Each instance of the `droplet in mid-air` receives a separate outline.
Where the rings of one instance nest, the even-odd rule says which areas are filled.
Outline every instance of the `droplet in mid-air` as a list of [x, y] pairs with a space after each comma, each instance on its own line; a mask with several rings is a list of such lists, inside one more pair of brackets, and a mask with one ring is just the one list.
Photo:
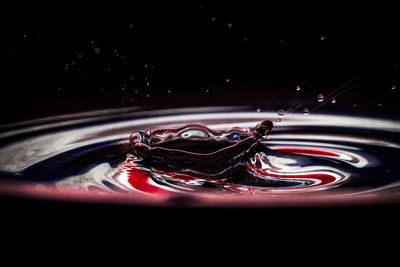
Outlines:
[[319, 94], [317, 98], [318, 100], [318, 102], [323, 102], [324, 100], [324, 95], [323, 94]]
[[299, 85], [296, 86], [296, 91], [300, 91], [301, 90], [301, 86]]
[[228, 28], [232, 28], [233, 24], [232, 26], [232, 23], [228, 23]]
[[284, 116], [286, 114], [285, 110], [281, 109], [279, 110], [278, 111], [278, 115], [280, 116]]
[[334, 97], [331, 101], [332, 104], [336, 103], [336, 99]]
[[394, 86], [393, 84], [391, 87], [391, 90], [395, 90], [396, 88], [395, 84]]
[[305, 115], [309, 115], [309, 113], [310, 113], [308, 108], [304, 108], [303, 111], [304, 116]]

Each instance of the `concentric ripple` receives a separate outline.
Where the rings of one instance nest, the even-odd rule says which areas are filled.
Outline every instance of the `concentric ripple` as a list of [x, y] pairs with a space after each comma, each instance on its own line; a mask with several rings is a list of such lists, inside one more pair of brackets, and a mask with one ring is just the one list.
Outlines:
[[306, 115], [300, 114], [287, 114], [281, 122], [275, 124], [261, 151], [247, 160], [243, 173], [216, 181], [208, 177], [193, 177], [184, 172], [166, 172], [144, 164], [141, 158], [127, 153], [126, 146], [133, 131], [145, 131], [159, 127], [166, 128], [177, 128], [190, 124], [204, 125], [212, 129], [228, 129], [234, 127], [254, 128], [257, 123], [266, 119], [274, 119], [277, 112], [256, 112], [250, 107], [218, 107], [207, 108], [144, 111], [135, 109], [112, 110], [49, 118], [10, 125], [2, 126], [0, 136], [0, 187], [2, 192], [17, 190], [21, 187], [34, 191], [38, 188], [51, 191], [52, 196], [69, 192], [86, 196], [101, 195], [120, 197], [140, 202], [141, 198], [156, 199], [156, 204], [175, 196], [186, 196], [201, 201], [221, 201], [226, 204], [233, 198], [243, 197], [261, 202], [268, 199], [288, 199], [297, 196], [340, 197], [349, 201], [361, 196], [385, 196], [396, 197], [399, 192], [400, 179], [398, 161], [400, 157], [400, 122], [385, 119], [319, 114]]

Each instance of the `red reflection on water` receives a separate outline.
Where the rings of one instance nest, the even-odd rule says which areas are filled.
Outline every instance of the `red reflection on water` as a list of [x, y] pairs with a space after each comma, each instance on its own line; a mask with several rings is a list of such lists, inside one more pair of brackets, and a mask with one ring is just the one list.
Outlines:
[[300, 154], [311, 155], [325, 156], [334, 157], [339, 157], [341, 156], [337, 154], [329, 151], [326, 151], [318, 149], [301, 148], [285, 147], [281, 147], [277, 148], [274, 148], [274, 150], [285, 152]]

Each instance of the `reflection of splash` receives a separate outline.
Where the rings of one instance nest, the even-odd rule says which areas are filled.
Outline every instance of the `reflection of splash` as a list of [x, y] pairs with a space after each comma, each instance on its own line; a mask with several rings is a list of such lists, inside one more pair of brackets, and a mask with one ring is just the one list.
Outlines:
[[[264, 185], [243, 184], [231, 181], [229, 178], [221, 180], [213, 180], [206, 177], [202, 178], [192, 177], [186, 174], [178, 172], [169, 172], [158, 170], [154, 168], [147, 168], [141, 165], [141, 158], [130, 156], [120, 167], [119, 171], [115, 174], [114, 179], [128, 190], [153, 195], [169, 195], [178, 192], [195, 192], [201, 194], [205, 192], [204, 184], [212, 185], [213, 191], [207, 193], [220, 193], [227, 190], [232, 193], [246, 193], [246, 192], [262, 194], [267, 193], [296, 193], [322, 190], [334, 187], [350, 177], [350, 174], [336, 168], [325, 166], [302, 166], [295, 159], [273, 156], [261, 152], [250, 158], [247, 164], [247, 171], [257, 179], [264, 181]], [[310, 150], [305, 149], [303, 154], [342, 158], [339, 154], [328, 151], [314, 149]], [[299, 149], [294, 148], [291, 152], [289, 148], [285, 148], [286, 152], [300, 153]]]
[[122, 164], [120, 170], [115, 176], [116, 180], [122, 185], [126, 187], [128, 190], [132, 190], [138, 192], [149, 194], [155, 194], [160, 195], [171, 194], [172, 192], [176, 192], [174, 189], [157, 184], [151, 177], [151, 173], [150, 170], [138, 164], [141, 160], [136, 157], [128, 157], [125, 163]]
[[[283, 183], [283, 186], [268, 187], [260, 188], [262, 191], [273, 192], [300, 192], [320, 190], [330, 188], [335, 185], [350, 177], [350, 174], [334, 168], [325, 166], [299, 166], [294, 159], [285, 159], [267, 155], [261, 152], [250, 159], [247, 165], [248, 170], [258, 178], [273, 181], [278, 181]], [[327, 153], [321, 152], [322, 156]], [[285, 152], [290, 152], [288, 148]], [[316, 150], [312, 153], [317, 154]], [[296, 182], [293, 186], [293, 182]]]

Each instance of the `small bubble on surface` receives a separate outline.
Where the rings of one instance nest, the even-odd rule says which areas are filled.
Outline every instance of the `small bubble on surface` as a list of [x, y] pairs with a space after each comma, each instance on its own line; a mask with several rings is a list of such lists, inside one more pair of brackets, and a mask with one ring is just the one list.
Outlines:
[[304, 108], [303, 111], [304, 116], [305, 115], [309, 115], [309, 113], [310, 113], [308, 108]]
[[281, 109], [279, 110], [278, 111], [278, 115], [280, 116], [284, 116], [286, 114], [285, 110]]

